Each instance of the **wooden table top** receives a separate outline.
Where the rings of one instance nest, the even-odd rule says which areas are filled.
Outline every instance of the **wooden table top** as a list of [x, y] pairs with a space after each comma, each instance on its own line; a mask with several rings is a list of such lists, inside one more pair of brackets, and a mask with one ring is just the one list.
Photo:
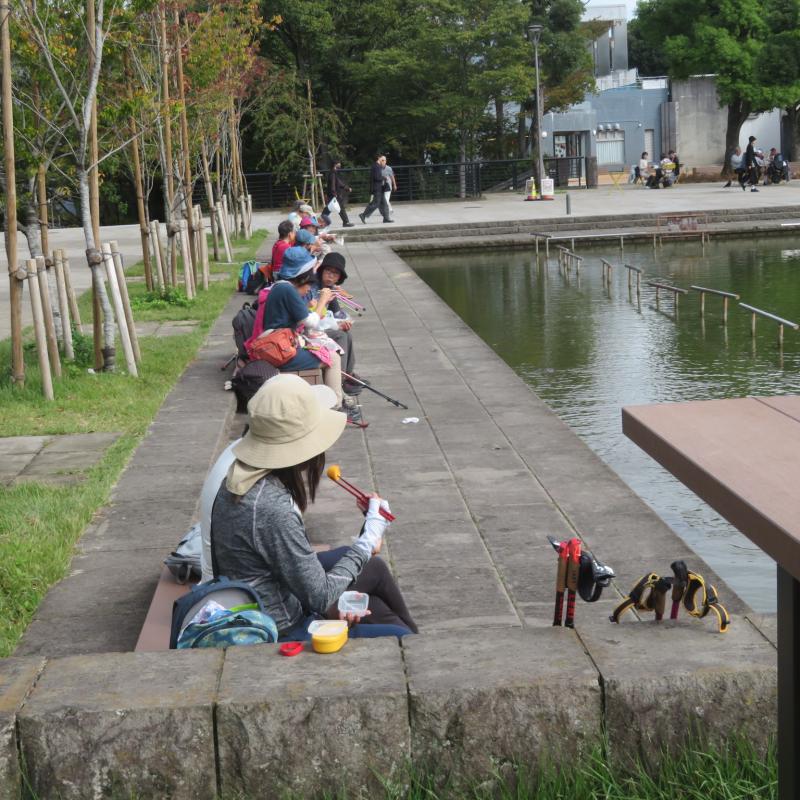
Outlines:
[[622, 408], [622, 432], [763, 550], [796, 579], [800, 581], [800, 396], [775, 396], [657, 404]]

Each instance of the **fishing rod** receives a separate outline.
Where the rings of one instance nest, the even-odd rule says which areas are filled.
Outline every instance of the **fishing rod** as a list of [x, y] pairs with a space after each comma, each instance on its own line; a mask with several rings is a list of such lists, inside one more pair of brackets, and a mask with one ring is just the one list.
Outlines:
[[376, 389], [366, 382], [347, 373], [342, 371], [342, 376], [351, 381], [358, 384], [383, 398], [397, 407], [408, 410], [408, 406], [392, 398]]
[[[326, 472], [328, 477], [347, 491], [363, 504], [368, 506], [370, 498], [368, 495], [341, 477], [341, 468], [337, 465], [331, 465]], [[395, 516], [379, 506], [378, 511], [386, 520], [390, 522], [395, 520]]]

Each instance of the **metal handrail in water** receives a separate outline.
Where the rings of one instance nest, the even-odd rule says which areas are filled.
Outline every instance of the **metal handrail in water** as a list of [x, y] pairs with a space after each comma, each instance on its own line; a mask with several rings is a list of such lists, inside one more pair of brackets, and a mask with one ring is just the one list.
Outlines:
[[751, 336], [755, 338], [756, 326], [756, 317], [761, 316], [778, 323], [779, 327], [778, 339], [779, 343], [783, 342], [784, 325], [795, 330], [800, 329], [800, 324], [787, 320], [771, 313], [754, 307], [744, 303], [739, 303], [739, 307], [751, 312]]

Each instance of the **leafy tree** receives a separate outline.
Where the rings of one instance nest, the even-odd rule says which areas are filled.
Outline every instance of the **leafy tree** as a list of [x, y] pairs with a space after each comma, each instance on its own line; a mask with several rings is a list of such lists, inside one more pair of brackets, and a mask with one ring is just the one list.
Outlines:
[[654, 41], [643, 35], [640, 18], [636, 17], [628, 23], [627, 29], [628, 47], [628, 62], [631, 67], [635, 67], [640, 75], [647, 76], [659, 76], [668, 74], [669, 66], [663, 49], [663, 39]]

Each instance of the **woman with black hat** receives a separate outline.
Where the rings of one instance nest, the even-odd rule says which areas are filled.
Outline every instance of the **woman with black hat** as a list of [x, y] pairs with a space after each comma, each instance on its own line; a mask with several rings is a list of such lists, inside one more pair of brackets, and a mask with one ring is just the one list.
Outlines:
[[[341, 370], [350, 375], [355, 375], [355, 359], [352, 329], [352, 321], [346, 312], [342, 310], [335, 296], [327, 303], [327, 310], [332, 313], [325, 322], [324, 328], [328, 336], [342, 348], [341, 361]], [[312, 292], [312, 298], [316, 299], [323, 288], [335, 292], [337, 286], [341, 286], [347, 279], [345, 256], [338, 252], [330, 252], [324, 258], [317, 271], [317, 283]], [[357, 397], [362, 391], [361, 385], [344, 378], [343, 389], [346, 394]]]

